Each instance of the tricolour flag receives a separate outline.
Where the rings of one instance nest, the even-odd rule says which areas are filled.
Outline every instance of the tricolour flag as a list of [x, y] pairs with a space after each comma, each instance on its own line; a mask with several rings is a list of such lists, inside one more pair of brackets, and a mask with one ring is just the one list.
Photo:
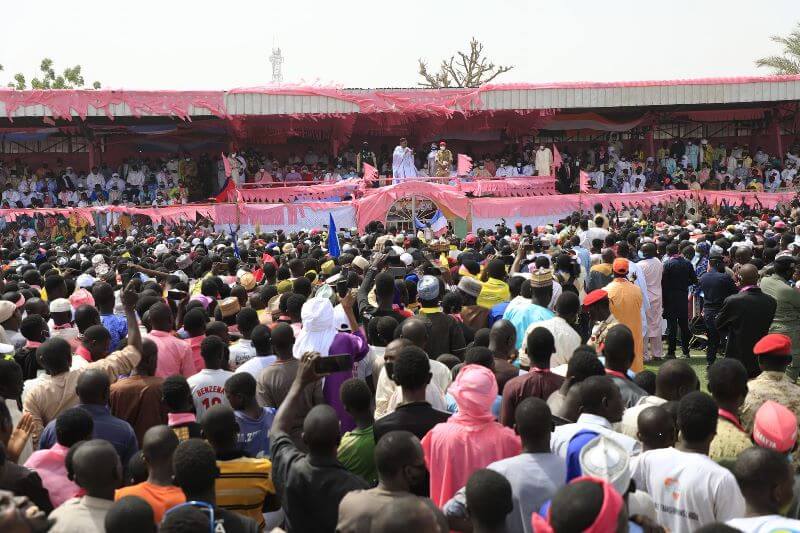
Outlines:
[[442, 210], [437, 210], [433, 217], [429, 220], [429, 225], [434, 234], [438, 236], [446, 232], [448, 228], [448, 222], [446, 218], [441, 211]]
[[332, 257], [339, 257], [340, 253], [340, 247], [338, 237], [337, 229], [333, 218], [331, 213], [329, 213], [329, 218], [328, 237], [327, 242], [328, 254]]

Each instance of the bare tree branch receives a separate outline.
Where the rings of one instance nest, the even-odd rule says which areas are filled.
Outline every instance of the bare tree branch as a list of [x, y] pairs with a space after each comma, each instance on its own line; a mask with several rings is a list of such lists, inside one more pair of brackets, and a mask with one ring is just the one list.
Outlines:
[[483, 56], [483, 44], [473, 37], [470, 41], [469, 51], [458, 51], [448, 59], [442, 60], [438, 73], [434, 74], [429, 71], [426, 63], [420, 58], [418, 73], [422, 79], [417, 85], [430, 88], [441, 88], [454, 86], [459, 87], [477, 87], [493, 80], [498, 76], [513, 69], [513, 66], [496, 65]]

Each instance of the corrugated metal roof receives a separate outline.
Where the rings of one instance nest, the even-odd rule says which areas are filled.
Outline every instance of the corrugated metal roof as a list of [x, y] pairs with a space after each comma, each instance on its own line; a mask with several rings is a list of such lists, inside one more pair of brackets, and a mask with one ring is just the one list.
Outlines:
[[[494, 85], [473, 89], [343, 89], [331, 87], [274, 86], [226, 91], [165, 91], [161, 92], [88, 90], [64, 91], [18, 91], [0, 90], [0, 117], [6, 117], [6, 101], [12, 110], [10, 118], [65, 116], [105, 117], [110, 114], [116, 117], [151, 116], [206, 116], [215, 115], [246, 116], [359, 113], [364, 112], [425, 112], [444, 113], [448, 110], [506, 110], [624, 108], [656, 106], [738, 104], [745, 103], [791, 101], [800, 100], [800, 76], [772, 76], [766, 77], [731, 78], [653, 82], [517, 84]], [[148, 98], [156, 99], [160, 105], [155, 109], [139, 104]], [[107, 109], [92, 107], [103, 101], [108, 102]], [[60, 111], [50, 108], [59, 100]], [[98, 96], [114, 96], [109, 101]], [[202, 105], [218, 106], [213, 110]]]

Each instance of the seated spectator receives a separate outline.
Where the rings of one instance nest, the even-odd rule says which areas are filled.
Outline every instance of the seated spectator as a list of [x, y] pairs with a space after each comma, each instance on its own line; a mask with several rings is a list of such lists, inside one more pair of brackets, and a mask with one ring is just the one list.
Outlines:
[[173, 454], [179, 443], [177, 436], [167, 425], [157, 425], [149, 429], [146, 433], [143, 440], [142, 452], [148, 473], [146, 481], [130, 486], [117, 489], [113, 498], [117, 501], [133, 495], [144, 500], [152, 509], [154, 523], [158, 525], [167, 510], [185, 501], [185, 497], [182, 491], [173, 485]]

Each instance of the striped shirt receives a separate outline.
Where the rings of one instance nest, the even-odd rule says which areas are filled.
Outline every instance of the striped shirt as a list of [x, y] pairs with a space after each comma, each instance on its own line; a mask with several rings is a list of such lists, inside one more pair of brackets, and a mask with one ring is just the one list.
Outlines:
[[220, 507], [240, 514], [256, 521], [260, 530], [266, 526], [262, 512], [267, 495], [275, 494], [275, 489], [272, 478], [272, 463], [268, 459], [247, 457], [239, 452], [235, 454], [218, 455], [217, 465], [220, 471], [220, 475], [216, 480], [216, 504]]

